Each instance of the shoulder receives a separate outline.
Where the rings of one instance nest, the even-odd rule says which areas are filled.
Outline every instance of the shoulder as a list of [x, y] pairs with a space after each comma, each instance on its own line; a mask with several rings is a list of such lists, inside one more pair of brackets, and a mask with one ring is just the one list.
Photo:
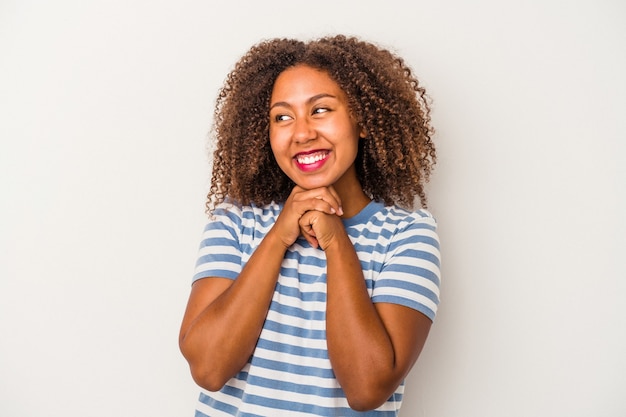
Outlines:
[[260, 206], [253, 204], [247, 205], [243, 205], [231, 200], [227, 200], [217, 206], [211, 215], [206, 227], [213, 227], [217, 224], [227, 225], [234, 228], [242, 229], [271, 227], [282, 210], [283, 205], [274, 202]]
[[430, 211], [423, 209], [410, 210], [394, 205], [390, 206], [384, 206], [379, 213], [380, 218], [384, 221], [391, 223], [400, 225], [414, 223], [420, 223], [429, 224], [436, 226], [437, 222], [434, 216]]
[[425, 209], [410, 210], [396, 206], [385, 206], [379, 213], [380, 220], [383, 224], [383, 228], [387, 230], [390, 235], [391, 241], [397, 244], [425, 244], [432, 247], [435, 251], [439, 249], [439, 237], [437, 231], [437, 221], [431, 212]]
[[385, 205], [379, 202], [372, 202], [356, 216], [343, 221], [346, 229], [356, 247], [366, 250], [373, 250], [373, 248], [384, 248], [385, 253], [403, 246], [422, 245], [430, 246], [434, 252], [439, 250], [439, 238], [437, 232], [437, 223], [433, 214], [424, 209], [411, 210], [394, 205]]
[[412, 226], [420, 226], [429, 229], [435, 230], [437, 226], [436, 220], [432, 213], [425, 209], [410, 210], [396, 205], [385, 205], [379, 202], [371, 202], [363, 211], [353, 218], [349, 219], [344, 222], [347, 227], [352, 227], [363, 230], [363, 229], [382, 228], [389, 230], [404, 229]]

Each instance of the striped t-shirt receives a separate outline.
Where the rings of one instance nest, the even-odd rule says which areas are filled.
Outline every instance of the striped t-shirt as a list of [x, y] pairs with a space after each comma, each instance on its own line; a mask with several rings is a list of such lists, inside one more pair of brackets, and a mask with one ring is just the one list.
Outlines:
[[[312, 248], [302, 236], [286, 252], [268, 313], [254, 353], [245, 367], [218, 392], [201, 391], [195, 416], [220, 417], [224, 416], [267, 417], [358, 416], [384, 417], [397, 415], [402, 402], [404, 382], [379, 409], [368, 412], [358, 412], [350, 409], [345, 396], [334, 375], [328, 355], [325, 330], [326, 304], [326, 258], [323, 250]], [[372, 201], [358, 215], [342, 221], [360, 259], [368, 291], [373, 302], [395, 303], [417, 310], [433, 320], [439, 303], [440, 263], [439, 244], [434, 217], [424, 209], [411, 212], [396, 206], [387, 206]], [[243, 266], [275, 222], [282, 208], [282, 204], [270, 204], [262, 207], [250, 206], [241, 207], [224, 204], [215, 211], [215, 217], [206, 225], [202, 238], [194, 278], [217, 277], [236, 279]]]

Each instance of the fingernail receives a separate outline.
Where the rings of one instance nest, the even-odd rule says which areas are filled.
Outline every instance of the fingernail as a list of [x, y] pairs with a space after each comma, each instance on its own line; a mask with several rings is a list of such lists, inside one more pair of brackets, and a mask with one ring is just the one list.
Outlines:
[[336, 211], [335, 209], [331, 207], [331, 208], [330, 210], [333, 215], [334, 213], [335, 215]]
[[340, 216], [343, 215], [343, 210], [341, 206], [340, 205], [339, 210], [338, 212]]

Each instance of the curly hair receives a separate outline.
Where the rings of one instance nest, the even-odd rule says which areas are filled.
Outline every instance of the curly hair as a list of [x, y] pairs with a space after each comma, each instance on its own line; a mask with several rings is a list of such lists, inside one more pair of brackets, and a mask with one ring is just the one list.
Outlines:
[[412, 208], [417, 195], [422, 206], [426, 208], [427, 200], [424, 188], [436, 161], [435, 146], [431, 139], [434, 131], [430, 124], [429, 97], [403, 59], [383, 48], [355, 37], [338, 35], [305, 42], [293, 39], [274, 39], [264, 41], [252, 47], [236, 64], [225, 80], [216, 100], [212, 133], [216, 141], [213, 157], [213, 170], [206, 206], [209, 213], [228, 197], [242, 204], [262, 205], [286, 200], [295, 185], [281, 170], [274, 158], [269, 141], [269, 111], [271, 94], [275, 80], [285, 69], [301, 64], [325, 71], [346, 94], [351, 112], [368, 136], [359, 141], [359, 150], [355, 164], [358, 178], [365, 193], [373, 200]]

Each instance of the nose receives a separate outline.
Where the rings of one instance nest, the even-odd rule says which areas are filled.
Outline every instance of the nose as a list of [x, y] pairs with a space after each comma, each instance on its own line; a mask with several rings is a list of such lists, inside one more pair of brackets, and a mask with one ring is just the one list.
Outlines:
[[310, 121], [307, 117], [300, 117], [296, 119], [294, 125], [293, 138], [295, 142], [300, 143], [305, 143], [316, 138], [316, 133]]

